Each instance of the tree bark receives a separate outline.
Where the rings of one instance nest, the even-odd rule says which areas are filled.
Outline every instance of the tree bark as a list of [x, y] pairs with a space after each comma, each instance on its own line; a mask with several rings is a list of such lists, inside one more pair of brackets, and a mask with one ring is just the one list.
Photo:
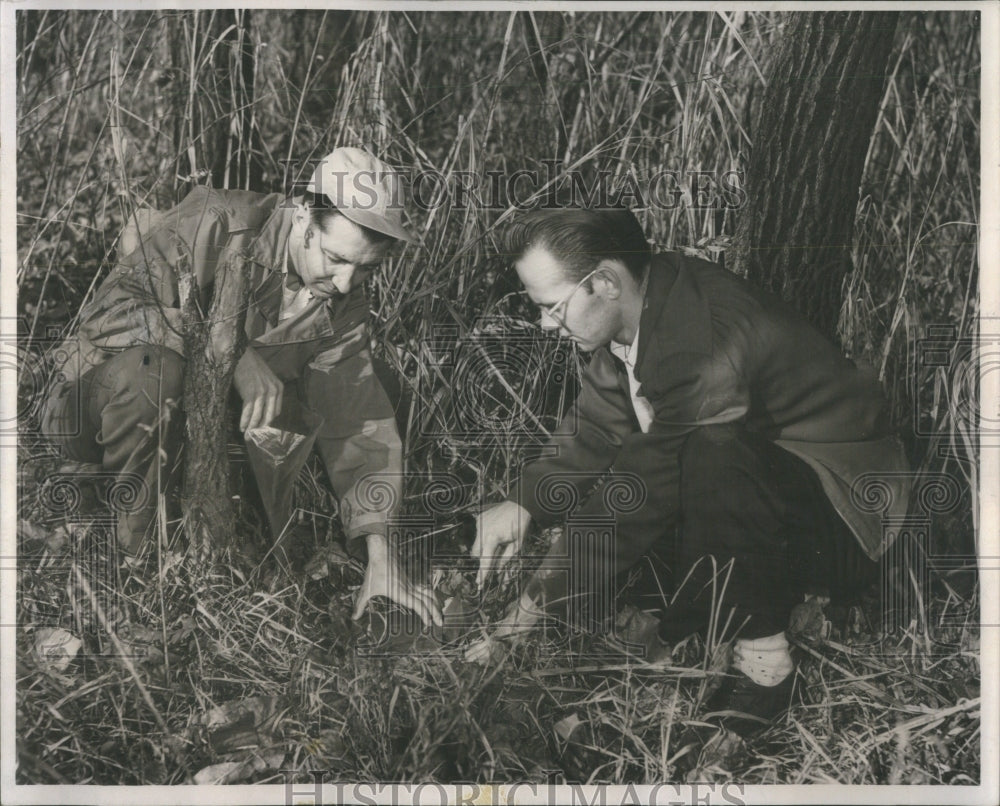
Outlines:
[[245, 320], [250, 288], [250, 264], [234, 255], [224, 262], [220, 260], [209, 302], [197, 286], [191, 273], [181, 278], [184, 345], [186, 360], [183, 398], [185, 402], [185, 449], [183, 503], [189, 540], [199, 557], [208, 558], [220, 548], [232, 546], [234, 541], [234, 513], [230, 494], [227, 442], [228, 402], [236, 363], [246, 347]]
[[[187, 520], [188, 538], [199, 556], [206, 557], [233, 543], [234, 513], [230, 493], [227, 442], [229, 427], [229, 397], [236, 363], [245, 348], [244, 327], [249, 290], [249, 267], [237, 249], [224, 248], [216, 270], [214, 285], [207, 289], [198, 288], [192, 271], [179, 271], [185, 356], [185, 452], [182, 502]], [[171, 35], [171, 51], [176, 83], [185, 89], [177, 94], [174, 104], [174, 130], [180, 174], [188, 179], [181, 195], [208, 178], [213, 187], [255, 189], [260, 183], [258, 135], [253, 119], [254, 89], [254, 58], [250, 11], [219, 10], [177, 15]]]
[[747, 201], [740, 215], [729, 260], [734, 270], [791, 303], [825, 334], [835, 339], [842, 301], [842, 282], [851, 268], [851, 240], [863, 167], [885, 85], [885, 73], [899, 14], [882, 12], [791, 13], [787, 28], [770, 65], [768, 81], [752, 130], [753, 146], [746, 178]]

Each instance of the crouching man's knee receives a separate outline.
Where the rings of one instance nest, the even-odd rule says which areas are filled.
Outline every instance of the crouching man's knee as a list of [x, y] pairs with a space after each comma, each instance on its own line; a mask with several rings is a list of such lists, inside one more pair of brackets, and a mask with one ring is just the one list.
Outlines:
[[717, 479], [720, 473], [725, 473], [734, 468], [746, 464], [753, 452], [743, 438], [740, 426], [734, 422], [700, 427], [692, 432], [685, 442], [680, 457], [682, 470], [685, 476], [692, 479]]
[[145, 345], [125, 351], [122, 355], [122, 368], [133, 388], [141, 387], [149, 390], [155, 387], [158, 400], [179, 400], [183, 391], [183, 385], [185, 362], [182, 356], [171, 349], [154, 345]]
[[102, 425], [106, 437], [111, 436], [106, 432], [117, 421], [124, 423], [137, 422], [152, 424], [162, 417], [164, 408], [178, 406], [183, 392], [185, 363], [183, 357], [171, 349], [153, 345], [144, 345], [127, 350], [108, 363], [108, 371], [102, 379], [102, 389], [95, 389], [97, 399], [103, 404]]
[[138, 424], [151, 425], [160, 418], [162, 408], [169, 401], [179, 403], [183, 390], [185, 360], [175, 351], [155, 345], [140, 345], [121, 352], [83, 374], [79, 379], [65, 383], [55, 389], [43, 407], [40, 426], [43, 434], [62, 445], [69, 457], [79, 461], [100, 462], [109, 445], [120, 442], [129, 450], [139, 437], [132, 432]]

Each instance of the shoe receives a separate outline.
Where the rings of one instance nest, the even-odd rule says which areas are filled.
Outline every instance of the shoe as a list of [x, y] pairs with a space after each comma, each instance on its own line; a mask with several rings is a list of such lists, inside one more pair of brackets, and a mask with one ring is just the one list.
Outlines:
[[705, 720], [713, 722], [746, 738], [758, 733], [768, 726], [790, 706], [795, 675], [794, 671], [775, 686], [764, 686], [756, 683], [740, 671], [725, 679], [720, 687], [705, 704]]

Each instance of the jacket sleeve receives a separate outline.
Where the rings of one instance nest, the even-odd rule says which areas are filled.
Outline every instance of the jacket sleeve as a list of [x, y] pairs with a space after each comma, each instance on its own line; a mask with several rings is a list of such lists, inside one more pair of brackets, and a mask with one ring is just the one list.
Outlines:
[[534, 520], [544, 525], [552, 524], [585, 496], [587, 492], [613, 463], [635, 426], [629, 400], [620, 386], [614, 360], [604, 349], [596, 351], [582, 376], [581, 390], [574, 404], [544, 447], [542, 457], [527, 464], [521, 477], [517, 500], [531, 515]]
[[192, 205], [186, 200], [189, 210], [182, 216], [172, 211], [164, 213], [157, 228], [141, 239], [137, 248], [120, 259], [100, 287], [93, 302], [87, 307], [80, 328], [80, 335], [98, 349], [116, 351], [142, 344], [158, 344], [184, 355], [178, 282], [182, 275], [193, 276], [203, 294], [213, 284], [220, 261], [241, 258], [245, 238], [236, 237], [228, 231], [226, 217], [213, 207]]
[[387, 523], [397, 510], [403, 495], [402, 448], [392, 405], [375, 373], [368, 344], [368, 328], [359, 324], [346, 340], [313, 358], [305, 381], [309, 405], [323, 416], [325, 421], [316, 440], [332, 485], [340, 503], [340, 515], [350, 552], [358, 557], [364, 555], [362, 538], [369, 533], [389, 536]]
[[[709, 364], [704, 355], [680, 354], [671, 357], [670, 372], [656, 385], [650, 385], [649, 396], [655, 416], [647, 434], [635, 430], [624, 437], [613, 463], [613, 471], [601, 489], [584, 503], [570, 520], [584, 523], [591, 517], [613, 517], [615, 530], [612, 555], [608, 555], [604, 568], [588, 570], [591, 582], [612, 576], [630, 567], [658, 541], [677, 528], [680, 510], [681, 453], [687, 438], [695, 428], [714, 423], [739, 420], [745, 414], [746, 406], [735, 404], [745, 393], [746, 386], [728, 364]], [[566, 598], [568, 575], [557, 570], [566, 566], [569, 542], [567, 530], [562, 530], [525, 590], [532, 597], [559, 612]]]

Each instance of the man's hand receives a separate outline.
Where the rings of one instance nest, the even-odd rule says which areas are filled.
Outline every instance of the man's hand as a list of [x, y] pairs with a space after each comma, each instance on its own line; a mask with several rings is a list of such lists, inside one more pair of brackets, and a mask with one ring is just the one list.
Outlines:
[[[519, 552], [530, 523], [531, 517], [528, 511], [515, 502], [509, 500], [479, 514], [476, 519], [477, 529], [477, 536], [471, 548], [471, 555], [479, 558], [480, 564], [477, 576], [477, 586], [481, 588], [494, 568], [501, 569]], [[503, 548], [501, 556], [496, 560], [497, 554]]]
[[441, 627], [443, 623], [441, 611], [430, 588], [426, 586], [413, 583], [402, 571], [395, 556], [390, 552], [386, 538], [375, 534], [366, 536], [368, 552], [368, 563], [363, 583], [357, 594], [353, 619], [360, 619], [370, 599], [374, 596], [384, 596], [416, 612], [426, 626], [432, 624]]
[[283, 391], [283, 384], [255, 350], [248, 346], [236, 366], [234, 376], [234, 385], [243, 402], [240, 424], [241, 432], [269, 424], [281, 411]]

